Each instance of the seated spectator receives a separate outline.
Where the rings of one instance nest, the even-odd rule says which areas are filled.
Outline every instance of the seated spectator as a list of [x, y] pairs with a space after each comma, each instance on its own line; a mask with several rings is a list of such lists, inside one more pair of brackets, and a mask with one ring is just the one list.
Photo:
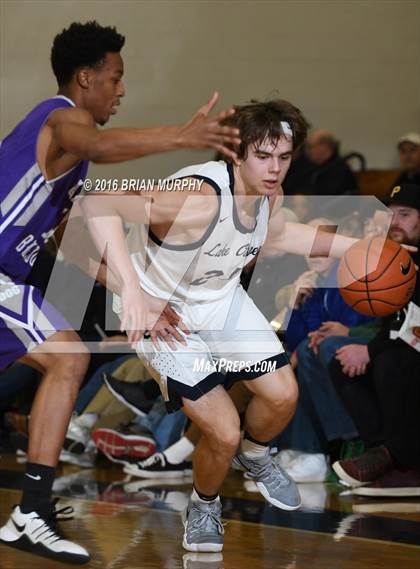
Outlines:
[[339, 151], [340, 143], [332, 132], [325, 130], [315, 130], [309, 136], [304, 151], [295, 159], [283, 184], [283, 188], [286, 195], [297, 194], [327, 195], [336, 196], [357, 193], [357, 181], [355, 176], [344, 159], [340, 155]]
[[[420, 383], [419, 379], [420, 353], [400, 338], [392, 339], [390, 333], [393, 320], [403, 321], [406, 313], [403, 309], [397, 315], [383, 319], [383, 324], [378, 335], [364, 346], [350, 344], [337, 351], [336, 358], [330, 363], [330, 372], [333, 383], [343, 402], [353, 419], [368, 450], [359, 457], [336, 462], [333, 467], [339, 477], [352, 486], [364, 486], [365, 495], [410, 495], [418, 495], [420, 487], [420, 414]], [[392, 191], [387, 203], [394, 215], [389, 234], [395, 241], [420, 246], [420, 186], [402, 185], [398, 192]], [[417, 277], [416, 288], [411, 301], [420, 307], [420, 281]], [[420, 252], [411, 254], [418, 266], [420, 261]], [[420, 321], [413, 324], [420, 325]]]
[[416, 133], [409, 133], [399, 138], [397, 147], [399, 152], [400, 167], [402, 171], [400, 175], [394, 182], [393, 186], [397, 186], [405, 183], [420, 185], [420, 134]]
[[[336, 353], [327, 347], [322, 352], [322, 358], [312, 351], [329, 335], [340, 333], [343, 337], [342, 342], [348, 341], [349, 328], [368, 322], [370, 319], [357, 313], [344, 302], [336, 285], [336, 276], [337, 262], [330, 258], [308, 258], [307, 263], [310, 269], [301, 275], [293, 284], [276, 296], [277, 302], [284, 302], [288, 296], [289, 307], [293, 307], [285, 335], [287, 349], [292, 353], [291, 360], [297, 372], [300, 394], [296, 413], [284, 434], [279, 437], [278, 444], [287, 450], [280, 453], [279, 462], [296, 482], [307, 482], [324, 481], [328, 471], [327, 455], [329, 442], [342, 438], [351, 439], [357, 435], [357, 431], [328, 382], [328, 369], [326, 361]], [[330, 220], [321, 218], [310, 221], [309, 226], [332, 225]], [[311, 381], [313, 373], [317, 377]]]

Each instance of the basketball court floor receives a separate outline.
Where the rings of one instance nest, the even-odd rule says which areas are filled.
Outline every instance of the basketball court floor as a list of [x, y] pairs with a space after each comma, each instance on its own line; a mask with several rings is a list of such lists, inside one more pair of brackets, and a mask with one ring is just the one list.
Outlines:
[[[223, 487], [222, 496], [225, 526], [225, 546], [222, 554], [194, 554], [184, 551], [181, 546], [182, 530], [180, 514], [189, 496], [192, 481], [187, 479], [173, 483], [169, 480], [143, 480], [125, 477], [120, 466], [100, 460], [95, 468], [88, 470], [69, 465], [59, 468], [53, 495], [61, 497], [60, 506], [73, 505], [75, 517], [60, 524], [66, 535], [88, 548], [92, 555], [92, 561], [86, 567], [101, 569], [374, 569], [418, 569], [420, 565], [420, 497], [408, 499], [372, 499], [353, 496], [341, 486], [334, 484], [300, 484], [303, 507], [296, 512], [285, 512], [266, 504], [251, 481], [244, 480], [242, 473], [231, 471]], [[19, 497], [18, 489], [22, 483], [24, 465], [18, 463], [15, 455], [3, 455], [0, 460], [0, 524], [4, 523]], [[55, 569], [66, 565], [0, 545], [0, 569]]]

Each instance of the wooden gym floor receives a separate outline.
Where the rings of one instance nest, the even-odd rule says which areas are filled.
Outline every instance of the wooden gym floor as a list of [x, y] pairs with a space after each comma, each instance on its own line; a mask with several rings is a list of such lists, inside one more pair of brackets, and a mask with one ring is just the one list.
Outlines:
[[[241, 473], [232, 471], [225, 482], [222, 493], [225, 527], [225, 545], [223, 554], [190, 554], [181, 548], [182, 528], [180, 513], [189, 497], [191, 481], [186, 479], [173, 485], [170, 481], [143, 480], [124, 477], [121, 468], [103, 460], [93, 469], [87, 470], [68, 465], [59, 468], [54, 495], [63, 497], [59, 504], [72, 504], [76, 513], [75, 519], [60, 524], [68, 536], [88, 548], [92, 555], [92, 561], [86, 567], [98, 569], [367, 569], [418, 569], [420, 565], [420, 499], [370, 499], [353, 496], [336, 484], [310, 484], [300, 485], [304, 507], [297, 512], [285, 512], [266, 504], [251, 481], [244, 481]], [[18, 498], [23, 475], [23, 465], [17, 463], [15, 456], [5, 455], [0, 458], [0, 524], [4, 523]], [[0, 544], [0, 569], [59, 569], [63, 564], [15, 550]]]

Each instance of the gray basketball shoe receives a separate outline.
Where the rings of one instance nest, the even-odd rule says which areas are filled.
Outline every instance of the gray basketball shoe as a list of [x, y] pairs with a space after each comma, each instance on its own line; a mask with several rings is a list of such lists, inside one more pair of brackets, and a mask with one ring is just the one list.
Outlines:
[[293, 480], [286, 473], [272, 458], [268, 453], [264, 457], [258, 458], [249, 458], [239, 452], [233, 459], [233, 464], [238, 468], [246, 472], [255, 482], [258, 489], [268, 502], [279, 508], [286, 510], [297, 510], [301, 505], [301, 498], [297, 487]]
[[189, 502], [182, 516], [184, 527], [183, 547], [188, 551], [199, 552], [220, 552], [223, 547], [223, 539], [224, 529], [221, 520], [221, 513], [222, 511], [220, 499], [215, 500], [207, 503], [200, 501], [194, 501], [190, 498]]

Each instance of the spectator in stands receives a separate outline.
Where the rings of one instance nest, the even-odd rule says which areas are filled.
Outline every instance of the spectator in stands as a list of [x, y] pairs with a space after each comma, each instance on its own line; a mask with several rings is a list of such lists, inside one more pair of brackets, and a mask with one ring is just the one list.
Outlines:
[[[341, 438], [354, 438], [357, 434], [354, 426], [328, 382], [328, 369], [324, 361], [312, 352], [312, 345], [339, 328], [341, 335], [351, 327], [366, 323], [369, 319], [359, 314], [345, 304], [336, 286], [336, 277], [337, 263], [333, 258], [307, 258], [307, 262], [309, 269], [292, 284], [276, 295], [276, 301], [280, 303], [280, 296], [287, 297], [291, 308], [290, 319], [285, 335], [287, 349], [292, 353], [291, 362], [296, 367], [300, 394], [297, 409], [295, 415], [285, 432], [278, 440], [278, 444], [286, 450], [281, 452], [279, 458], [281, 464], [296, 482], [307, 482], [324, 481], [328, 471], [327, 453], [329, 441]], [[334, 226], [331, 220], [320, 218], [307, 222], [313, 226]], [[323, 351], [322, 357], [333, 357], [335, 352]], [[316, 375], [315, 383], [311, 383], [308, 376]], [[347, 337], [342, 339], [343, 342], [349, 341]], [[329, 414], [321, 420], [321, 415]]]
[[[332, 465], [338, 476], [352, 486], [370, 485], [364, 487], [365, 495], [417, 495], [420, 491], [420, 383], [419, 378], [420, 352], [400, 338], [390, 339], [391, 323], [399, 318], [401, 322], [405, 316], [404, 310], [398, 314], [385, 319], [378, 335], [365, 346], [357, 345], [348, 345], [338, 350], [336, 357], [330, 364], [330, 373], [335, 387], [351, 415], [368, 450], [357, 458], [339, 461]], [[387, 202], [394, 215], [389, 234], [391, 238], [402, 243], [420, 246], [420, 187], [413, 184], [402, 184], [397, 192], [393, 190]], [[416, 289], [411, 301], [420, 307], [420, 281], [417, 277]], [[411, 254], [418, 266], [420, 261], [420, 253]], [[420, 322], [414, 321], [412, 326], [419, 326]]]
[[325, 130], [315, 130], [309, 136], [305, 148], [292, 164], [289, 172], [283, 184], [284, 194], [292, 194], [333, 195], [354, 194], [357, 190], [357, 179], [339, 152], [340, 143], [332, 132]]
[[394, 182], [393, 186], [409, 183], [413, 184], [420, 185], [420, 134], [416, 133], [409, 133], [399, 138], [397, 147], [399, 152], [400, 165], [402, 172], [398, 178]]

